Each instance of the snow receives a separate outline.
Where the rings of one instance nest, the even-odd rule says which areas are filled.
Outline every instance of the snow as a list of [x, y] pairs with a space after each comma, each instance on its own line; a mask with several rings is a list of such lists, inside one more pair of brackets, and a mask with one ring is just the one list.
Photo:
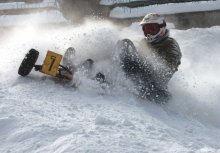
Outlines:
[[39, 3], [32, 3], [18, 2], [2, 3], [0, 3], [0, 10], [16, 9], [20, 9], [33, 8], [37, 8], [52, 7], [57, 7], [55, 1], [56, 0], [44, 0], [43, 2]]
[[[121, 18], [140, 17], [146, 15], [147, 13], [151, 13], [153, 12], [161, 14], [171, 14], [189, 12], [199, 12], [203, 11], [220, 10], [220, 0], [215, 0], [217, 1], [203, 1], [197, 2], [177, 3], [173, 3], [157, 5], [152, 5], [144, 7], [133, 8], [121, 7], [117, 7], [110, 11], [110, 17], [117, 18]], [[109, 5], [120, 2], [126, 2], [128, 1], [123, 1], [117, 0], [119, 1], [112, 0], [114, 1], [108, 0], [104, 0], [100, 1], [100, 4], [105, 5]]]
[[131, 2], [138, 1], [140, 0], [100, 0], [100, 4], [103, 5], [113, 5], [119, 3], [126, 3]]
[[25, 3], [23, 2], [18, 2], [14, 3], [1, 3], [0, 6], [0, 10], [4, 10], [17, 8], [18, 6], [25, 5]]
[[[123, 38], [131, 38], [136, 44], [143, 36], [138, 23], [134, 23], [129, 27], [121, 29], [106, 21], [88, 21], [80, 26], [47, 27], [28, 25], [21, 27], [16, 27], [3, 30], [0, 38], [1, 56], [0, 65], [0, 153], [12, 152], [23, 153], [40, 153], [45, 152], [49, 153], [74, 152], [176, 152], [216, 153], [220, 151], [219, 137], [220, 133], [220, 109], [219, 99], [220, 83], [219, 79], [220, 71], [218, 67], [220, 63], [219, 56], [220, 26], [208, 28], [196, 28], [185, 30], [172, 29], [171, 34], [178, 42], [183, 54], [182, 64], [169, 85], [173, 98], [167, 105], [159, 105], [139, 99], [132, 94], [132, 85], [123, 77], [123, 73], [118, 70], [111, 61], [113, 47], [117, 40]], [[75, 46], [78, 63], [87, 58], [93, 58], [96, 64], [95, 70], [104, 72], [113, 83], [110, 87], [102, 86], [95, 81], [87, 78], [83, 73], [77, 73], [76, 78], [80, 83], [78, 90], [63, 84], [50, 77], [40, 73], [32, 71], [28, 77], [20, 77], [17, 73], [18, 67], [26, 52], [31, 48], [35, 48], [41, 52], [37, 64], [42, 63], [48, 49], [56, 51], [61, 54], [70, 46]]]
[[[14, 152], [19, 153], [32, 153], [93, 152], [157, 152], [220, 153], [219, 137], [220, 133], [220, 114], [219, 110], [220, 90], [219, 70], [220, 26], [216, 26], [209, 28], [194, 28], [186, 30], [171, 29], [171, 36], [177, 40], [183, 54], [182, 63], [178, 71], [172, 79], [169, 85], [173, 98], [168, 104], [162, 105], [155, 104], [146, 100], [138, 99], [134, 94], [132, 83], [125, 79], [124, 75], [112, 60], [112, 52], [118, 39], [129, 38], [136, 44], [143, 38], [141, 28], [137, 22], [128, 27], [120, 28], [107, 21], [93, 21], [89, 20], [79, 26], [67, 25], [58, 27], [50, 25], [44, 26], [37, 23], [58, 23], [66, 21], [58, 11], [25, 15], [11, 16], [0, 16], [0, 23], [4, 28], [0, 27], [0, 58], [0, 140], [0, 153]], [[95, 81], [87, 78], [83, 72], [77, 72], [74, 77], [80, 85], [78, 90], [67, 84], [62, 84], [55, 79], [40, 73], [32, 71], [30, 75], [26, 77], [18, 76], [17, 71], [25, 54], [31, 47], [41, 51], [37, 64], [42, 64], [47, 50], [52, 50], [62, 54], [70, 45], [77, 50], [75, 62], [80, 63], [89, 57], [95, 60], [95, 69], [93, 75], [100, 71], [106, 74], [107, 79], [114, 83], [109, 86], [101, 85]], [[211, 8], [214, 2], [191, 3], [187, 10], [193, 7], [203, 9]], [[172, 9], [177, 13], [178, 9], [165, 8], [170, 14]], [[206, 3], [210, 7], [202, 8], [202, 3]], [[168, 23], [168, 28], [174, 28], [173, 23]], [[156, 8], [164, 7], [160, 10], [165, 11], [164, 4]], [[9, 25], [23, 25], [21, 26], [6, 27]], [[118, 17], [122, 12], [115, 13]], [[215, 1], [216, 7], [220, 1]], [[125, 12], [121, 17], [127, 17]], [[133, 11], [132, 16], [138, 15]]]
[[[0, 26], [7, 26], [24, 25], [37, 24], [52, 23], [50, 24], [57, 23], [68, 23], [68, 21], [64, 18], [62, 13], [58, 10], [54, 9], [55, 10], [46, 10], [41, 12], [37, 12], [28, 14], [14, 15], [1, 15], [0, 18]], [[28, 3], [20, 2], [4, 3], [0, 3], [0, 10], [20, 9], [39, 8], [52, 7], [57, 8], [57, 5], [55, 0], [44, 0], [43, 2], [39, 3]]]
[[21, 15], [6, 15], [0, 16], [0, 25], [3, 26], [7, 26], [24, 25], [35, 24], [52, 23], [68, 23], [68, 22], [63, 16], [61, 12], [57, 10], [52, 10], [50, 11], [45, 11], [36, 13]]

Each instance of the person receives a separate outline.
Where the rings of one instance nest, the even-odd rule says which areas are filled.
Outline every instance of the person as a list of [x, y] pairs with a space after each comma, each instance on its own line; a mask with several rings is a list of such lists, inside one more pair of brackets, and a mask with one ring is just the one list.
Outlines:
[[[175, 39], [171, 38], [169, 35], [169, 31], [166, 27], [166, 22], [164, 18], [158, 14], [154, 13], [150, 13], [145, 16], [140, 23], [142, 27], [144, 38], [140, 41], [138, 45], [137, 50], [133, 47], [133, 51], [123, 51], [120, 55], [121, 62], [121, 66], [125, 73], [127, 77], [136, 83], [137, 88], [139, 92], [139, 96], [146, 98], [152, 101], [160, 103], [162, 102], [166, 102], [170, 99], [171, 95], [168, 91], [168, 83], [172, 77], [175, 72], [177, 71], [180, 64], [182, 55], [178, 44]], [[129, 44], [129, 40], [123, 40]]]

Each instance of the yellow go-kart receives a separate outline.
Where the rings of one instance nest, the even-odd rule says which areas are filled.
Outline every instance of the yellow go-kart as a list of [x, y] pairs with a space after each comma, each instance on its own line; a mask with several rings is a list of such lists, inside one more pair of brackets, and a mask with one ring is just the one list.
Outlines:
[[[18, 73], [18, 74], [22, 76], [26, 76], [30, 73], [33, 68], [35, 68], [35, 71], [38, 71], [45, 74], [62, 79], [71, 81], [72, 79], [73, 81], [73, 76], [76, 69], [77, 68], [72, 65], [72, 59], [75, 54], [75, 49], [71, 47], [69, 48], [68, 48], [64, 55], [64, 59], [62, 55], [61, 55], [52, 51], [48, 51], [46, 56], [42, 65], [35, 65], [39, 55], [38, 51], [34, 49], [29, 50], [29, 51], [25, 56], [19, 68]], [[94, 62], [92, 59], [88, 59], [80, 66], [87, 69], [91, 69]], [[107, 82], [105, 80], [105, 75], [100, 72], [96, 74], [97, 75], [93, 78], [101, 83]], [[61, 65], [62, 58], [65, 65]]]
[[35, 65], [39, 55], [39, 53], [37, 50], [33, 49], [31, 49], [25, 56], [19, 68], [18, 73], [18, 74], [22, 76], [26, 76], [30, 73], [33, 68], [35, 68], [35, 70], [51, 76], [61, 78], [61, 79], [72, 80], [73, 78], [73, 71], [69, 68], [60, 64], [63, 57], [63, 56], [59, 54], [52, 51], [48, 51], [46, 56], [42, 65]]

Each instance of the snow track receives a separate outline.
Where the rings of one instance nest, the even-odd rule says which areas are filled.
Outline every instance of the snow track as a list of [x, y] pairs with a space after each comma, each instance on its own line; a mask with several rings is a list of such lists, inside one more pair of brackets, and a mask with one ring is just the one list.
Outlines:
[[17, 152], [38, 153], [47, 152], [51, 153], [74, 152], [175, 152], [196, 152], [200, 153], [211, 152], [220, 152], [219, 135], [220, 137], [219, 100], [219, 86], [220, 82], [218, 78], [220, 73], [218, 66], [219, 49], [220, 27], [215, 27], [204, 29], [191, 29], [183, 31], [173, 29], [171, 34], [179, 43], [183, 53], [183, 60], [179, 70], [170, 83], [170, 89], [173, 95], [173, 100], [168, 104], [162, 106], [138, 99], [130, 93], [126, 86], [126, 80], [120, 77], [114, 87], [106, 88], [102, 88], [96, 82], [78, 74], [80, 76], [81, 86], [77, 90], [68, 86], [57, 82], [53, 79], [42, 74], [33, 71], [29, 76], [24, 78], [17, 75], [17, 71], [20, 63], [26, 52], [31, 48], [35, 48], [40, 51], [40, 56], [38, 62], [41, 63], [48, 49], [53, 50], [59, 53], [63, 54], [65, 49], [73, 45], [77, 51], [77, 63], [89, 57], [93, 58], [97, 62], [96, 71], [102, 71], [107, 74], [109, 78], [114, 77], [109, 67], [111, 51], [117, 40], [121, 38], [131, 38], [134, 42], [140, 40], [142, 36], [138, 25], [134, 24], [130, 27], [119, 30], [113, 24], [106, 22], [95, 22], [89, 21], [79, 27], [74, 27], [70, 26], [54, 28], [30, 27], [12, 29], [0, 37], [0, 45], [1, 49], [0, 54], [0, 126], [0, 153]]

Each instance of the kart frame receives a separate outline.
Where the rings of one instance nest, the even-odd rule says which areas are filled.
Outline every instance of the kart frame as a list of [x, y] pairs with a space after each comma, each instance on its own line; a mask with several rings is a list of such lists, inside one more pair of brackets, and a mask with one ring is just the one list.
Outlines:
[[63, 56], [59, 54], [52, 51], [48, 50], [46, 56], [42, 65], [36, 65], [37, 60], [39, 55], [39, 53], [37, 50], [33, 49], [31, 49], [25, 56], [19, 68], [18, 73], [20, 75], [24, 77], [28, 75], [34, 67], [35, 69], [35, 70], [53, 77], [57, 77], [57, 78], [69, 80], [71, 81], [73, 78], [73, 72], [67, 67], [60, 64], [62, 60]]

